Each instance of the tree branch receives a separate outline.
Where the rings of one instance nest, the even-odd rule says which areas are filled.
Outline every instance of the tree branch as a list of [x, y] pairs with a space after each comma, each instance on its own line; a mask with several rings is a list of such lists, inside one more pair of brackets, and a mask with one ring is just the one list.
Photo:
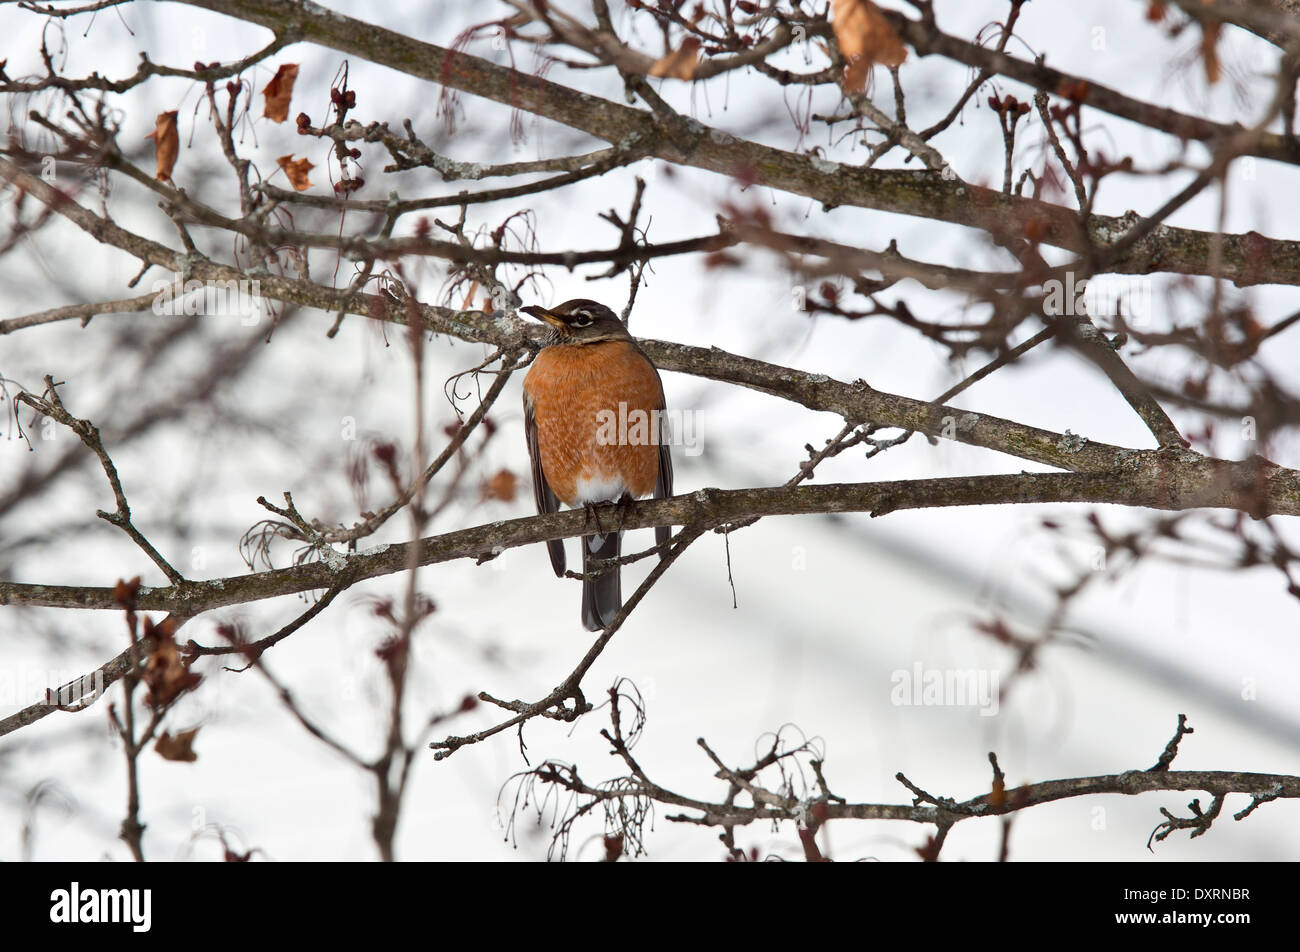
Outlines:
[[[609, 503], [596, 509], [603, 519], [620, 515], [625, 529], [677, 525], [706, 530], [756, 516], [866, 512], [876, 516], [905, 509], [1038, 503], [1105, 503], [1155, 509], [1231, 508], [1259, 515], [1274, 513], [1300, 516], [1300, 473], [1251, 460], [1240, 463], [1206, 459], [1189, 452], [1127, 451], [1130, 464], [1109, 473], [1030, 473], [736, 490], [707, 489], [665, 500], [642, 500], [621, 508]], [[214, 609], [283, 595], [342, 586], [404, 570], [411, 556], [411, 543], [388, 545], [349, 555], [337, 553], [325, 561], [208, 581], [188, 581], [161, 588], [141, 587], [137, 599], [139, 609], [171, 611], [189, 616]], [[591, 530], [585, 510], [567, 511], [497, 522], [421, 539], [416, 545], [416, 564], [429, 565], [464, 558], [485, 560], [508, 548], [577, 536]], [[117, 608], [111, 588], [0, 582], [0, 603], [87, 609]]]
[[[1091, 216], [1089, 241], [1080, 241], [1077, 217], [1065, 207], [944, 179], [940, 173], [869, 169], [786, 151], [749, 141], [691, 119], [671, 130], [651, 112], [631, 108], [459, 52], [423, 42], [334, 12], [279, 0], [179, 0], [279, 31], [291, 24], [303, 39], [557, 121], [621, 147], [644, 149], [647, 155], [732, 176], [743, 176], [770, 187], [819, 200], [828, 207], [848, 205], [923, 217], [979, 228], [994, 234], [1031, 227], [1044, 243], [1080, 252], [1118, 240], [1136, 221], [1106, 216]], [[1223, 237], [1223, 277], [1242, 286], [1266, 281], [1300, 285], [1300, 242], [1271, 239], [1253, 233]], [[1203, 275], [1215, 234], [1161, 225], [1152, 236], [1129, 250], [1116, 265], [1127, 273], [1149, 273], [1155, 270]], [[1239, 129], [1215, 126], [1203, 137], [1218, 139]], [[1271, 138], [1263, 133], [1246, 146], [1261, 150]], [[983, 54], [1011, 59], [975, 46]]]

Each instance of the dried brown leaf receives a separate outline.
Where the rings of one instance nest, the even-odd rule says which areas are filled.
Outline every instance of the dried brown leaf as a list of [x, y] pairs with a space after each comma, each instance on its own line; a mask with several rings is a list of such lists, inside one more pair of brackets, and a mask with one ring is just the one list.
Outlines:
[[277, 162], [288, 178], [291, 185], [296, 191], [302, 191], [310, 188], [312, 184], [308, 179], [308, 173], [315, 165], [306, 158], [294, 160], [293, 154], [278, 157]]
[[466, 295], [461, 309], [465, 311], [472, 310], [474, 298], [479, 289], [480, 283], [478, 279], [474, 278]]
[[140, 576], [136, 576], [128, 581], [120, 579], [115, 583], [113, 590], [114, 602], [125, 609], [134, 610], [135, 603], [142, 581]]
[[696, 37], [687, 35], [684, 39], [680, 48], [669, 53], [655, 62], [650, 69], [650, 76], [688, 80], [693, 80], [699, 67], [700, 61], [699, 50], [702, 42]]
[[483, 499], [494, 499], [506, 502], [512, 502], [516, 497], [518, 485], [518, 477], [511, 471], [507, 469], [502, 469], [484, 482], [482, 493]]
[[285, 63], [279, 66], [275, 75], [262, 91], [265, 98], [264, 116], [279, 124], [287, 119], [293, 91], [299, 68], [298, 64]]
[[174, 110], [159, 113], [156, 118], [155, 130], [145, 138], [155, 139], [156, 161], [156, 178], [160, 181], [172, 181], [172, 172], [178, 156], [179, 142], [177, 123], [178, 112]]
[[872, 69], [877, 64], [893, 67], [901, 65], [907, 57], [907, 50], [890, 24], [872, 0], [834, 0], [832, 25], [841, 54], [847, 63], [842, 84], [847, 91], [864, 92]]
[[197, 761], [197, 755], [193, 749], [193, 744], [199, 728], [197, 727], [190, 730], [180, 732], [174, 736], [169, 733], [165, 732], [158, 738], [153, 749], [166, 760], [180, 762], [193, 762]]
[[151, 708], [158, 710], [166, 707], [184, 691], [193, 689], [201, 680], [201, 676], [192, 672], [182, 657], [175, 639], [175, 623], [169, 616], [155, 627], [147, 617], [144, 624], [144, 636], [156, 638], [156, 645], [145, 665], [143, 679], [149, 690], [145, 701]]

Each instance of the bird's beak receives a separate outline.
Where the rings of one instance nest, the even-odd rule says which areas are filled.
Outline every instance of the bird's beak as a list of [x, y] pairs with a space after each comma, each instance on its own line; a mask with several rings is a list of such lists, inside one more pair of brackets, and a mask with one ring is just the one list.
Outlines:
[[544, 308], [537, 306], [526, 306], [519, 309], [521, 311], [535, 318], [545, 322], [559, 329], [567, 329], [567, 324], [560, 317]]

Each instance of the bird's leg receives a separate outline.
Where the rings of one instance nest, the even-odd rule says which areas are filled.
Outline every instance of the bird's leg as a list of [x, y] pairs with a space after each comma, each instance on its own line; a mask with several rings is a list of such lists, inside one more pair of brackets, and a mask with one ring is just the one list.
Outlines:
[[635, 499], [628, 493], [624, 493], [616, 503], [618, 512], [619, 530], [622, 532], [627, 516], [634, 506]]
[[596, 534], [604, 535], [604, 530], [601, 523], [597, 507], [599, 503], [591, 501], [583, 502], [583, 507], [587, 520], [595, 524]]

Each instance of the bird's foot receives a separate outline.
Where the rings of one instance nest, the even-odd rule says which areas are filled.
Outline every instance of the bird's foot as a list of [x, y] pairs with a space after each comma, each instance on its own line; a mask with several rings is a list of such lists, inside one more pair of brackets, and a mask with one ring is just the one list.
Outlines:
[[583, 507], [586, 517], [588, 523], [594, 524], [596, 534], [605, 535], [605, 530], [601, 523], [598, 507], [599, 503], [593, 502], [584, 502]]
[[629, 513], [633, 510], [635, 501], [630, 494], [624, 493], [622, 497], [617, 501], [616, 505], [617, 509], [619, 530], [622, 531]]

